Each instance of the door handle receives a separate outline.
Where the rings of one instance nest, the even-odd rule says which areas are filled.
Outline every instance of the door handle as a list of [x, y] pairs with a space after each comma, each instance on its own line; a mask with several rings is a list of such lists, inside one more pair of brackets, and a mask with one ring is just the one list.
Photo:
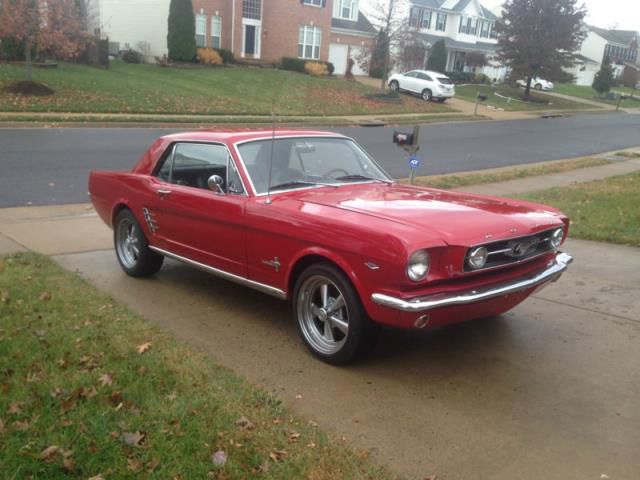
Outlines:
[[157, 192], [158, 195], [162, 198], [171, 194], [171, 190], [167, 189], [158, 189]]

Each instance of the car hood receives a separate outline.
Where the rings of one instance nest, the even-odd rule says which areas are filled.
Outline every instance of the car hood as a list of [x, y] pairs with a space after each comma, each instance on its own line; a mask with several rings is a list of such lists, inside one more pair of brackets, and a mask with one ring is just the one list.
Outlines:
[[436, 241], [443, 241], [450, 245], [471, 245], [534, 233], [563, 224], [561, 213], [549, 207], [497, 198], [403, 185], [369, 184], [355, 186], [343, 186], [339, 188], [331, 188], [313, 189], [297, 192], [296, 195], [301, 201], [375, 217], [389, 221], [390, 234], [393, 230], [393, 224], [401, 224], [403, 233], [407, 231], [406, 226], [416, 228], [420, 235], [421, 240], [430, 239]]

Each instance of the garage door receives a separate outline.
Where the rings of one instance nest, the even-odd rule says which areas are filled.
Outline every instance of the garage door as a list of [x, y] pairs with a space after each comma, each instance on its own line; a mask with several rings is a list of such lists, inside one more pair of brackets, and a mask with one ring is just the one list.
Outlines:
[[[331, 43], [329, 51], [329, 62], [333, 63], [335, 69], [334, 73], [337, 75], [342, 75], [346, 72], [347, 58], [349, 46], [346, 44]], [[351, 45], [350, 53], [352, 59], [356, 62], [353, 67], [352, 72], [355, 75], [366, 75], [366, 72], [361, 69], [357, 60], [362, 48], [358, 46]]]

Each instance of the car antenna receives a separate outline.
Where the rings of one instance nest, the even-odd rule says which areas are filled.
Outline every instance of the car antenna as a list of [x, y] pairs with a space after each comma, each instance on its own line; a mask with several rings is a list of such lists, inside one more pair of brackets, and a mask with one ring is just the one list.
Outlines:
[[266, 204], [271, 204], [272, 200], [270, 196], [271, 181], [272, 173], [272, 169], [274, 152], [275, 134], [275, 122], [276, 120], [273, 108], [271, 113], [272, 119], [272, 129], [271, 148], [269, 165], [269, 169], [267, 191], [267, 195]]

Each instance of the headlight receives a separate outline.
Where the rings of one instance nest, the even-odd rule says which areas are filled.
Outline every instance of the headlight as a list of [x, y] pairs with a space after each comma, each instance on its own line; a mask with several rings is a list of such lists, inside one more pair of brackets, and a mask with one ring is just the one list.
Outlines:
[[485, 266], [488, 258], [488, 250], [484, 247], [479, 247], [472, 249], [468, 256], [467, 261], [469, 265], [472, 269], [479, 269]]
[[409, 277], [412, 281], [419, 281], [425, 278], [429, 270], [429, 253], [425, 250], [420, 250], [413, 253], [410, 257], [408, 262], [407, 273]]
[[563, 228], [556, 228], [552, 233], [549, 241], [551, 245], [554, 249], [558, 249], [560, 246], [562, 242], [564, 236], [564, 232]]

